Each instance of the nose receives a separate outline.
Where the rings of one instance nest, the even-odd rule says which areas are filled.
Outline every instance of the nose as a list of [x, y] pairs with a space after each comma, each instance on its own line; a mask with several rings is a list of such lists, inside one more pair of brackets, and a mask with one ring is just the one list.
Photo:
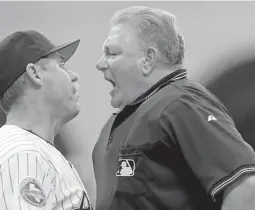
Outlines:
[[71, 80], [71, 82], [77, 82], [78, 80], [78, 75], [75, 73], [71, 71], [69, 71], [69, 76]]
[[109, 64], [108, 63], [104, 57], [103, 55], [98, 62], [97, 61], [96, 67], [98, 70], [103, 72], [107, 70], [109, 68]]

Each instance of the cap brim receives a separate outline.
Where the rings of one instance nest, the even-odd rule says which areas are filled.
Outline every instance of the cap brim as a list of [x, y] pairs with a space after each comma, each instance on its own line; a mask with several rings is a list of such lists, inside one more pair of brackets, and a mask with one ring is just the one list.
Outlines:
[[80, 42], [80, 39], [77, 40], [70, 43], [65, 44], [57, 46], [53, 48], [49, 51], [43, 55], [43, 57], [47, 56], [53, 53], [58, 52], [62, 57], [63, 55], [63, 61], [65, 62], [69, 60], [75, 52], [77, 49]]

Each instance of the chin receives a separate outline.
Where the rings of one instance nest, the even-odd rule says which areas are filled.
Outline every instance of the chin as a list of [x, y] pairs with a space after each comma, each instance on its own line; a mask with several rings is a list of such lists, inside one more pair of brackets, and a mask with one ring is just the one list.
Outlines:
[[111, 106], [114, 108], [120, 108], [122, 104], [122, 102], [121, 101], [112, 99], [111, 102]]
[[80, 112], [80, 105], [81, 104], [77, 103], [75, 108], [74, 108], [72, 116], [73, 116], [72, 119], [76, 117]]
[[75, 108], [74, 106], [72, 109], [70, 109], [67, 111], [68, 115], [67, 114], [64, 121], [64, 125], [65, 124], [69, 122], [75, 118], [76, 117], [77, 117], [80, 112], [80, 106], [78, 103]]

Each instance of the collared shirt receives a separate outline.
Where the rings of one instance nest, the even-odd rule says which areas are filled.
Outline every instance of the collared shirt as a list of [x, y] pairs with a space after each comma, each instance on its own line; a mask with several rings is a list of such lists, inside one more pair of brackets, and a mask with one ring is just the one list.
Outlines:
[[93, 152], [93, 158], [95, 174], [97, 185], [97, 197], [96, 210], [103, 210], [181, 210], [220, 210], [223, 190], [243, 175], [249, 173], [255, 173], [255, 158], [254, 151], [242, 138], [236, 129], [234, 123], [225, 107], [215, 96], [202, 86], [186, 78], [186, 70], [177, 70], [161, 80], [132, 104], [110, 118], [102, 130]]
[[[163, 78], [155, 84], [147, 91], [136, 99], [134, 102], [129, 105], [128, 105], [120, 112], [119, 113], [117, 118], [116, 118], [114, 123], [111, 129], [111, 132], [122, 122], [126, 119], [125, 118], [132, 114], [141, 104], [152, 96], [160, 89], [172, 82], [182, 79], [187, 78], [187, 71], [184, 69], [179, 69], [169, 74], [165, 77]], [[113, 115], [117, 115], [117, 113], [113, 113]], [[111, 144], [111, 139], [110, 142]]]

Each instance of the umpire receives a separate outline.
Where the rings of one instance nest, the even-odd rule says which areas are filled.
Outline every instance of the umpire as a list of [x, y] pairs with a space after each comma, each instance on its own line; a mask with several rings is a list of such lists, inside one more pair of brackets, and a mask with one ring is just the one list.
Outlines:
[[[102, 130], [93, 152], [93, 158], [95, 174], [97, 185], [97, 195], [96, 210], [241, 210], [254, 210], [255, 204], [255, 154], [251, 146], [247, 144], [237, 130], [233, 121], [223, 104], [210, 92], [206, 88], [187, 78], [187, 70], [183, 68], [184, 50], [183, 39], [177, 28], [174, 15], [161, 10], [144, 7], [130, 7], [117, 12], [111, 20], [111, 30], [108, 37], [103, 46], [104, 52], [102, 57], [97, 64], [97, 68], [104, 73], [105, 79], [113, 84], [111, 104], [114, 108], [119, 108], [119, 112], [112, 115]], [[121, 173], [125, 170], [130, 172]]]

